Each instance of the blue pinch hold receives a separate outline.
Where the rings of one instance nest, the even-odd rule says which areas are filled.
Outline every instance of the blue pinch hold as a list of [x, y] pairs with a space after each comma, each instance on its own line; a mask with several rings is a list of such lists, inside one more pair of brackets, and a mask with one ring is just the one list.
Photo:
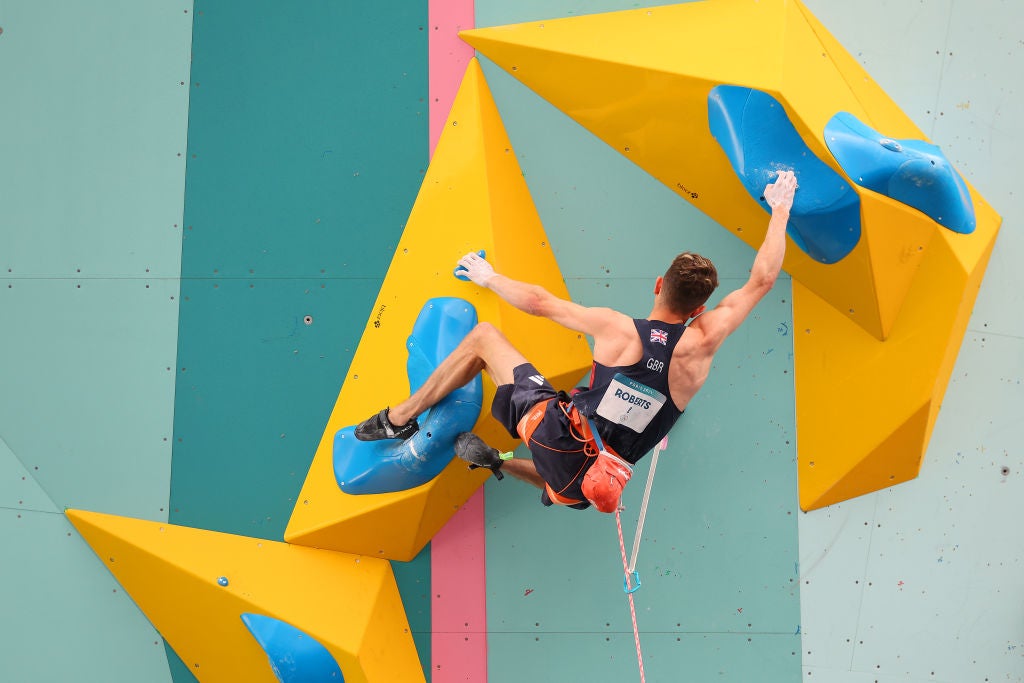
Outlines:
[[825, 143], [848, 176], [861, 186], [907, 205], [924, 213], [941, 225], [957, 233], [966, 234], [973, 232], [976, 226], [976, 218], [972, 200], [966, 184], [938, 146], [920, 140], [888, 138], [866, 125], [850, 113], [841, 112], [832, 117], [825, 128]]
[[740, 86], [722, 85], [712, 88], [708, 98], [709, 131], [727, 156], [736, 174], [749, 194], [770, 214], [770, 209], [762, 196], [765, 186], [775, 180], [779, 170], [795, 171], [800, 189], [795, 196], [787, 227], [787, 234], [799, 248], [818, 262], [832, 265], [847, 256], [858, 243], [861, 235], [860, 200], [854, 188], [839, 174], [817, 157], [805, 143], [789, 119], [782, 104], [765, 92]]
[[[454, 277], [460, 280], [469, 282], [471, 280], [465, 275], [460, 274], [461, 266], [456, 266], [453, 272]], [[482, 258], [486, 258], [486, 254], [484, 250], [480, 250], [476, 253]]]
[[[335, 434], [333, 449], [333, 464], [337, 485], [346, 493], [356, 495], [397, 492], [420, 486], [437, 476], [453, 458], [455, 437], [460, 433], [471, 431], [479, 416], [483, 400], [482, 379], [478, 374], [473, 380], [452, 392], [419, 418], [420, 429], [407, 440], [358, 441], [354, 435], [354, 426], [345, 427]], [[477, 323], [476, 308], [461, 298], [443, 297], [428, 300], [419, 313], [407, 342], [408, 356], [407, 369], [411, 391], [415, 392], [433, 371], [455, 348]]]
[[315, 639], [299, 629], [281, 620], [267, 616], [243, 612], [241, 619], [267, 655], [273, 672], [280, 683], [344, 683], [344, 675], [336, 660], [327, 649]]

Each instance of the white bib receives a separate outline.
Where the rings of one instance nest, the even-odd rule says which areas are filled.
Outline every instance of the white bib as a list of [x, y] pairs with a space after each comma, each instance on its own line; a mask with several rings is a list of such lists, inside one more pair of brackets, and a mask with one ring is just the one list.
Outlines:
[[611, 422], [622, 425], [638, 433], [642, 432], [650, 423], [666, 401], [666, 397], [656, 390], [619, 373], [612, 379], [597, 408], [596, 413]]

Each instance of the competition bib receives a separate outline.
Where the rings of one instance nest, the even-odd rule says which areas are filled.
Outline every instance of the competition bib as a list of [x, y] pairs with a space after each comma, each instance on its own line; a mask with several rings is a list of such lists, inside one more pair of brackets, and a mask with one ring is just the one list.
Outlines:
[[666, 396], [655, 390], [620, 373], [615, 375], [604, 394], [596, 410], [596, 414], [614, 423], [622, 425], [638, 433], [642, 432], [647, 427], [666, 401]]

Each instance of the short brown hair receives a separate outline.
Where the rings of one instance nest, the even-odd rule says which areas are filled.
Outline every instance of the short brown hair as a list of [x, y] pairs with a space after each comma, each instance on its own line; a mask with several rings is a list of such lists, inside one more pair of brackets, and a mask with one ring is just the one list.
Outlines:
[[665, 303], [675, 312], [681, 315], [687, 315], [704, 304], [718, 286], [718, 277], [716, 268], [709, 259], [692, 252], [683, 252], [676, 257], [664, 275], [662, 294]]

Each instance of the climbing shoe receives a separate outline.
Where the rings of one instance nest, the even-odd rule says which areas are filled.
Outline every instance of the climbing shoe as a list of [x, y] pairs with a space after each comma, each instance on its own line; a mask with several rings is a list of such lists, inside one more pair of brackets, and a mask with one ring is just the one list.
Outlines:
[[499, 471], [503, 463], [511, 454], [502, 454], [496, 449], [490, 447], [482, 440], [474, 434], [469, 432], [464, 432], [457, 436], [454, 445], [455, 454], [461, 459], [469, 463], [469, 469], [484, 468], [490, 469], [497, 479], [503, 479], [503, 474]]
[[388, 416], [389, 409], [385, 408], [377, 414], [365, 420], [355, 427], [354, 434], [357, 439], [363, 441], [372, 441], [388, 439], [395, 439], [406, 440], [418, 432], [419, 426], [415, 418], [411, 420], [406, 424], [401, 426], [396, 426], [391, 423]]

